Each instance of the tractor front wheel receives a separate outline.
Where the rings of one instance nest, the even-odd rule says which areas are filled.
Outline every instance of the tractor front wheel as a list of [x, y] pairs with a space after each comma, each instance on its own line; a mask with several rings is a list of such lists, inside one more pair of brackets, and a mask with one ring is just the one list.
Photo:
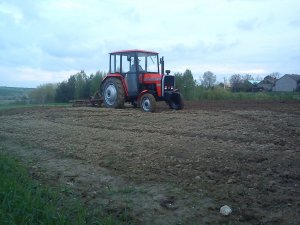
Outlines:
[[121, 80], [117, 78], [111, 77], [104, 81], [102, 92], [103, 100], [105, 107], [110, 108], [124, 108], [125, 96], [124, 90]]
[[170, 110], [171, 109], [180, 110], [184, 108], [184, 100], [182, 94], [179, 92], [176, 92], [172, 93], [169, 103]]
[[156, 108], [156, 101], [153, 95], [149, 93], [144, 93], [146, 94], [143, 94], [140, 100], [140, 106], [142, 111], [147, 112], [154, 112]]

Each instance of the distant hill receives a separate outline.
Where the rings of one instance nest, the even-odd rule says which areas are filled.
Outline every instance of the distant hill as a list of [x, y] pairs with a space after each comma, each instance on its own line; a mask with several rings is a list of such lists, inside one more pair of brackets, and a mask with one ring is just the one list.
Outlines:
[[27, 98], [28, 100], [28, 93], [34, 89], [35, 88], [28, 88], [10, 87], [0, 86], [0, 104], [10, 103], [12, 102], [21, 101], [25, 101]]

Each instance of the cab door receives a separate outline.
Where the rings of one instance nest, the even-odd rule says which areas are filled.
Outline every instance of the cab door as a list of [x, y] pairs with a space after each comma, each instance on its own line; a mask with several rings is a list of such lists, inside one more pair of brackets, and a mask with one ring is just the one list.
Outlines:
[[122, 70], [121, 73], [124, 78], [126, 86], [127, 86], [128, 93], [128, 97], [130, 98], [137, 97], [138, 95], [138, 81], [137, 70], [133, 68], [134, 63], [136, 59], [136, 54], [131, 54], [133, 53], [129, 54], [122, 54], [121, 59], [121, 66]]

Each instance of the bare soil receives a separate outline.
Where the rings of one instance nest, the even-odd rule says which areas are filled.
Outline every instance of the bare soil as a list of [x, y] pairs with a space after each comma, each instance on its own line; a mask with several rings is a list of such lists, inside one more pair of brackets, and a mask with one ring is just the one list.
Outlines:
[[[113, 110], [102, 108], [55, 108], [51, 107], [19, 109], [0, 112], [0, 139], [3, 150], [19, 156], [31, 167], [32, 176], [50, 185], [65, 185], [90, 208], [103, 210], [118, 217], [124, 216], [134, 224], [300, 224], [300, 101], [207, 101], [203, 102], [186, 102], [186, 109], [179, 111], [170, 110], [163, 104], [159, 104], [157, 113], [143, 113], [138, 109], [128, 107], [121, 110]], [[233, 211], [229, 216], [223, 216], [218, 212], [222, 205], [229, 205]]]

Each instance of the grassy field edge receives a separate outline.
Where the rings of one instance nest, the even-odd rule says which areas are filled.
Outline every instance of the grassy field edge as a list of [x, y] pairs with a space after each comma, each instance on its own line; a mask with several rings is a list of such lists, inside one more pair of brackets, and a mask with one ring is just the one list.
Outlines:
[[79, 200], [73, 197], [68, 197], [59, 190], [44, 185], [33, 179], [30, 175], [29, 170], [20, 163], [19, 160], [9, 155], [2, 150], [6, 147], [1, 146], [0, 150], [0, 181], [0, 224], [66, 224], [99, 224], [104, 225], [123, 224], [111, 215], [105, 215], [101, 212], [97, 212], [97, 216], [94, 212], [87, 209], [81, 204]]

